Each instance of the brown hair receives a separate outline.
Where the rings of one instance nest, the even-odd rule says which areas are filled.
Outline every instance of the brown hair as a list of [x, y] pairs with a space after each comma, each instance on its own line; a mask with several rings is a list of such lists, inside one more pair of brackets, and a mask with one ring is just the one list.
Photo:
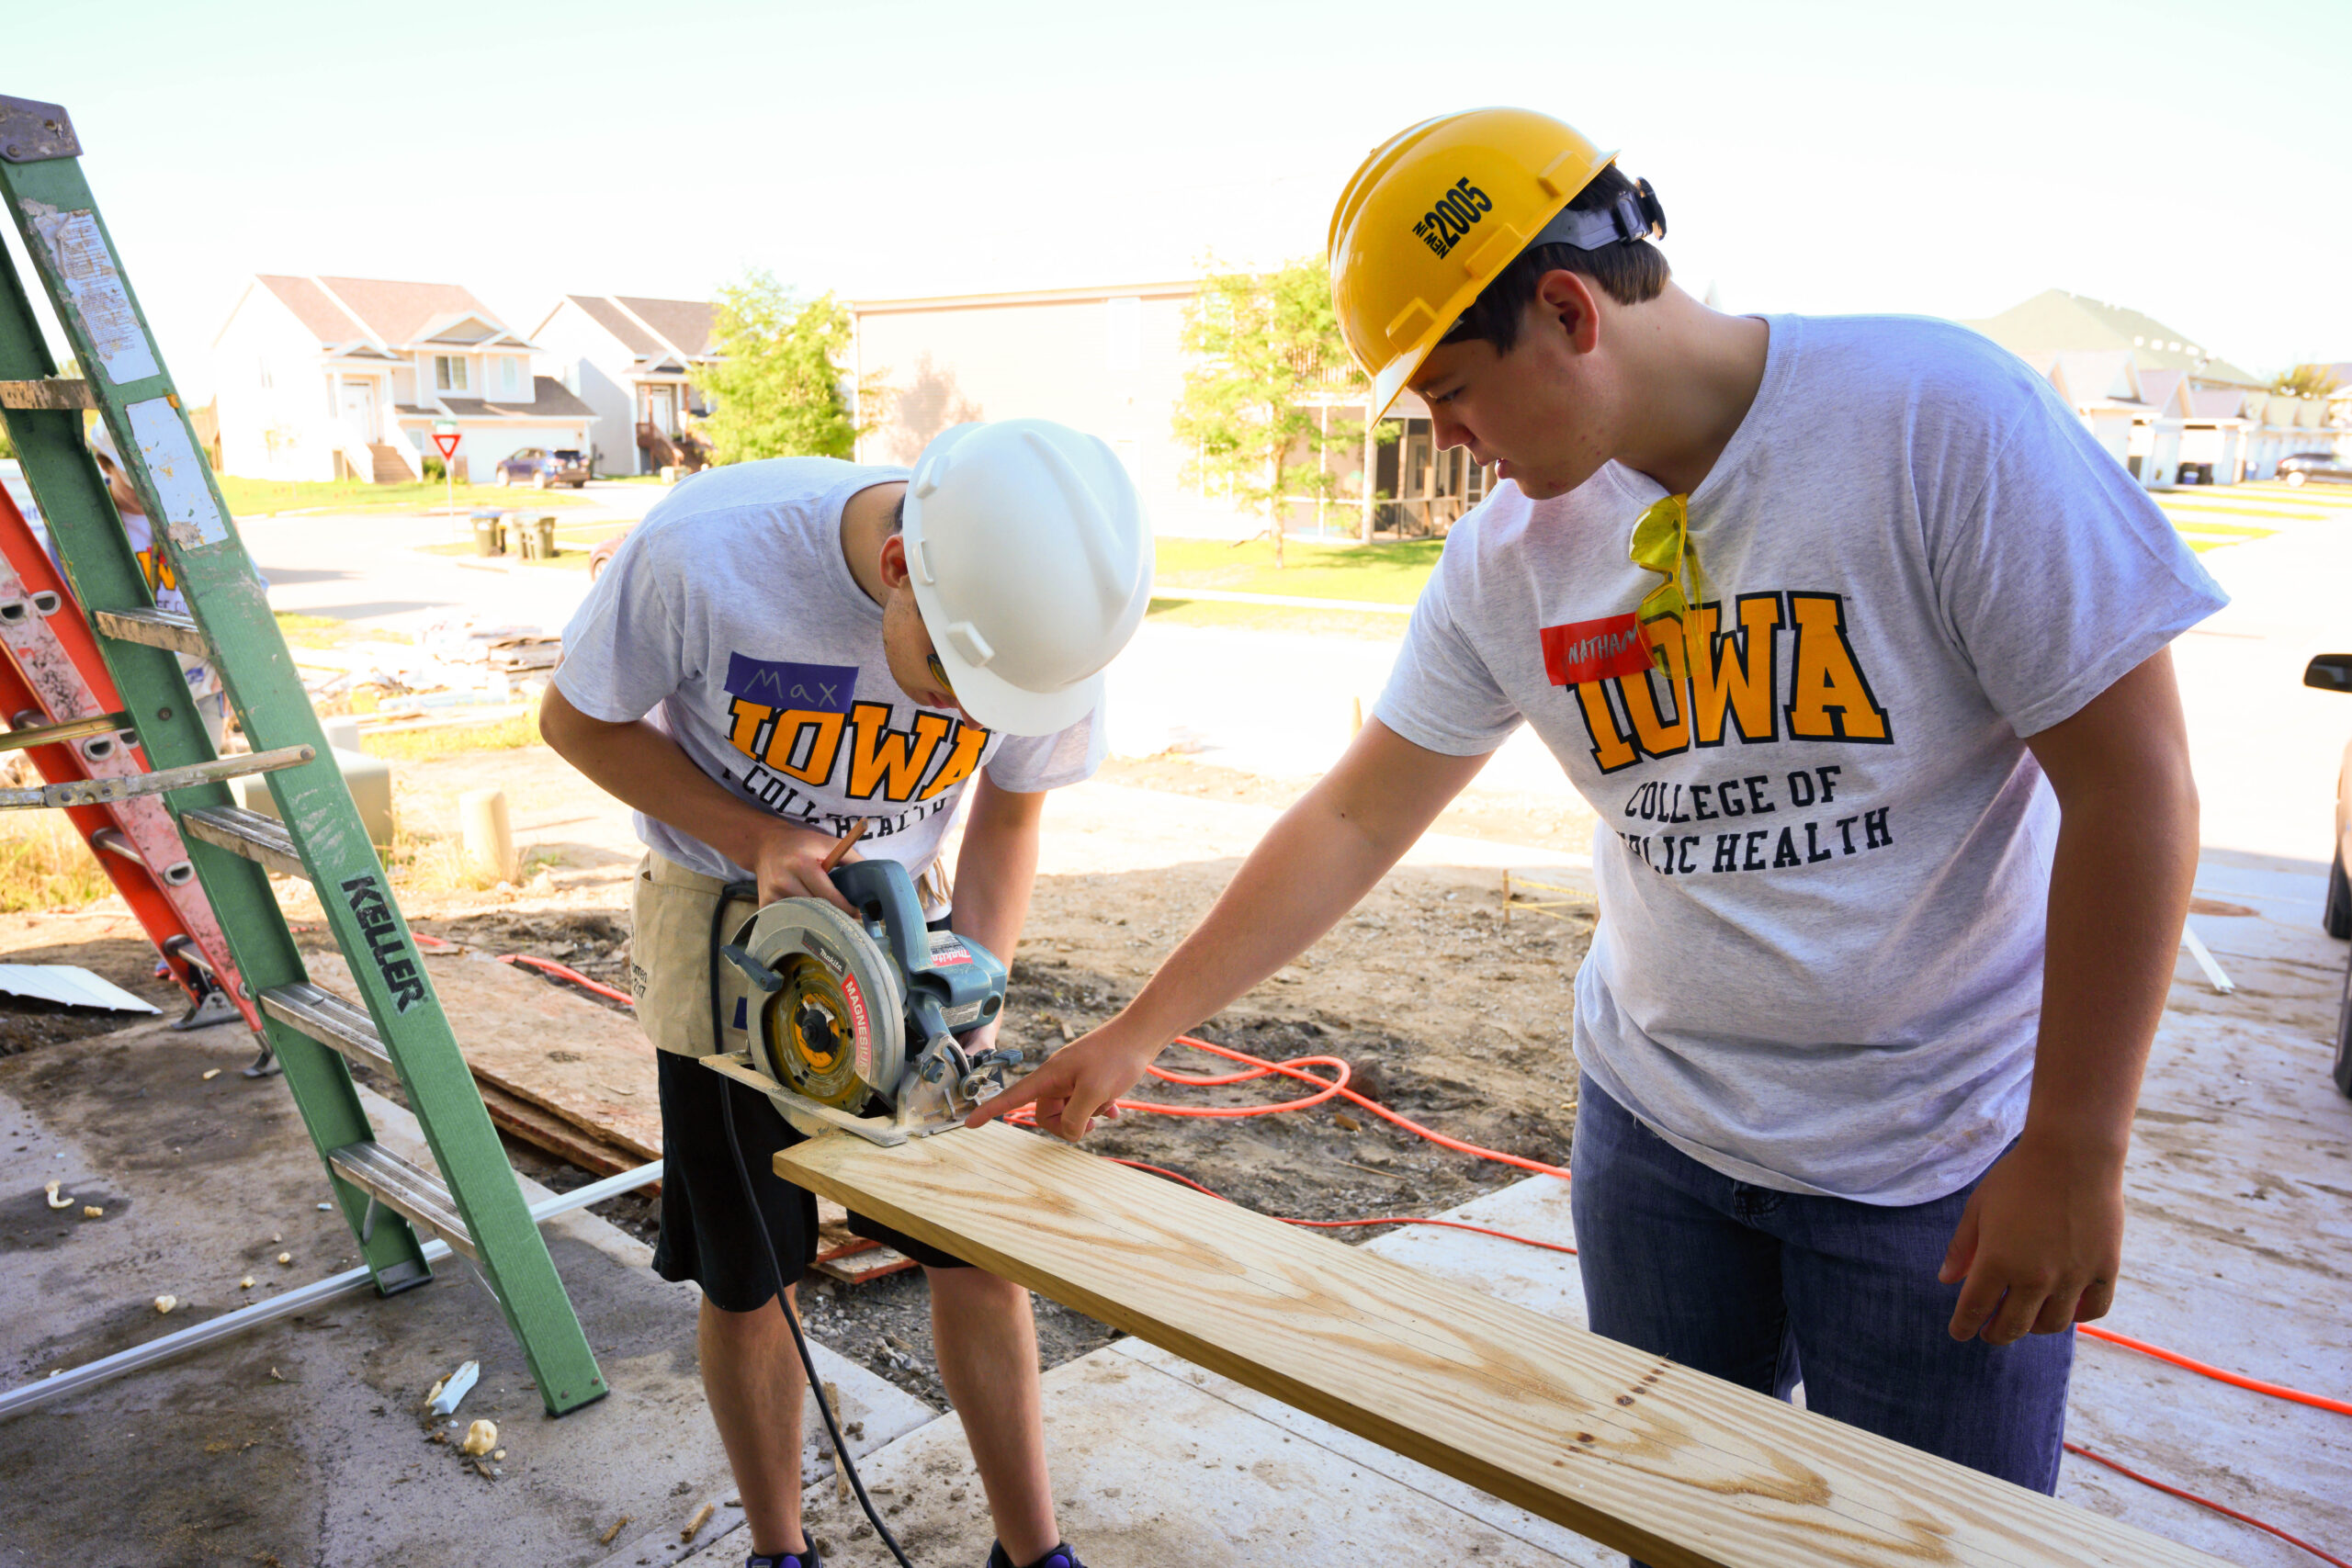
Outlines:
[[[1528, 305], [1535, 299], [1541, 278], [1551, 271], [1564, 270], [1588, 276], [1620, 305], [1633, 306], [1658, 297], [1671, 275], [1663, 253], [1647, 240], [1622, 240], [1589, 250], [1559, 243], [1532, 245], [1516, 256], [1464, 311], [1443, 341], [1483, 341], [1492, 344], [1498, 354], [1509, 354], [1515, 344]], [[1570, 211], [1606, 211], [1638, 187], [1612, 164], [1605, 168], [1566, 205]]]

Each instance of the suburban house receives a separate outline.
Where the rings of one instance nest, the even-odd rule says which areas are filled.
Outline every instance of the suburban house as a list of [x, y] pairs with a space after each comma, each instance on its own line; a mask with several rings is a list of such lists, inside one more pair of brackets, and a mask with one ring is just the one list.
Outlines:
[[710, 303], [628, 297], [566, 296], [550, 310], [531, 334], [539, 350], [538, 365], [554, 375], [594, 412], [592, 463], [597, 473], [625, 475], [656, 472], [666, 466], [693, 466], [707, 458], [693, 425], [708, 410], [695, 373], [717, 361], [714, 339], [715, 309]]
[[[873, 393], [874, 403], [859, 408], [858, 461], [910, 465], [933, 435], [959, 422], [1021, 416], [1049, 418], [1105, 438], [1133, 476], [1156, 529], [1164, 533], [1243, 539], [1265, 528], [1263, 517], [1244, 513], [1190, 477], [1195, 456], [1172, 432], [1189, 361], [1182, 345], [1186, 314], [1200, 287], [1196, 279], [1129, 286], [852, 301], [852, 384]], [[1339, 494], [1332, 500], [1300, 499], [1288, 506], [1285, 531], [1370, 538], [1374, 531], [1408, 535], [1440, 532], [1483, 495], [1492, 479], [1461, 451], [1437, 452], [1426, 405], [1408, 391], [1389, 415], [1393, 440], [1363, 442], [1327, 456]], [[1319, 420], [1364, 424], [1363, 394], [1345, 367], [1329, 376], [1332, 391], [1306, 400]]]
[[258, 274], [249, 283], [212, 344], [220, 452], [225, 473], [297, 481], [361, 478], [383, 484], [420, 479], [436, 425], [454, 425], [460, 439], [451, 466], [458, 476], [489, 479], [497, 462], [523, 447], [587, 449], [592, 410], [560, 381], [531, 373], [532, 344], [514, 333], [466, 289], [456, 285]]
[[2052, 288], [1988, 320], [1964, 323], [2019, 355], [2071, 402], [2092, 434], [2148, 488], [2184, 482], [2224, 483], [2273, 477], [2279, 458], [2296, 452], [2334, 447], [2326, 400], [2270, 393], [2263, 381], [2156, 321], [2133, 310]]

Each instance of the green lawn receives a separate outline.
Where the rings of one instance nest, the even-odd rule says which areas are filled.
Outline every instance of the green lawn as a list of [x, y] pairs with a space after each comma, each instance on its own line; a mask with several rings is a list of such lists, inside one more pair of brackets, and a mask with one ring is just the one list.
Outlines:
[[[259, 516], [282, 512], [317, 509], [424, 511], [449, 503], [450, 488], [439, 482], [378, 485], [356, 480], [306, 482], [284, 482], [221, 475], [218, 479], [232, 516]], [[580, 503], [580, 495], [476, 484], [455, 486], [455, 502], [459, 507], [566, 506]]]
[[1442, 541], [1431, 539], [1371, 545], [1338, 546], [1293, 540], [1285, 547], [1285, 568], [1275, 570], [1272, 543], [1261, 539], [1236, 546], [1216, 540], [1162, 538], [1156, 545], [1156, 583], [1165, 587], [1211, 588], [1227, 591], [1408, 604], [1416, 600], [1442, 550]]

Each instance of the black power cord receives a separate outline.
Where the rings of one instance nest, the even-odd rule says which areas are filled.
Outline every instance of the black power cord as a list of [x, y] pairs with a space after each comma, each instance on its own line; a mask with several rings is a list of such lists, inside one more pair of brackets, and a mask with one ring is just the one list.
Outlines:
[[[806, 1375], [807, 1384], [843, 1471], [866, 1517], [900, 1568], [914, 1566], [872, 1504], [823, 1390], [823, 1384], [787, 1291], [787, 1281], [742, 1155], [734, 1122], [732, 1098], [739, 1087], [731, 1080], [723, 1080], [721, 1122], [738, 1178], [775, 1282], [776, 1303], [789, 1328]], [[709, 987], [714, 1050], [720, 1047], [724, 1039], [724, 1020], [716, 959], [727, 907], [739, 897], [757, 898], [756, 885], [742, 883], [729, 886], [720, 895], [714, 909]]]

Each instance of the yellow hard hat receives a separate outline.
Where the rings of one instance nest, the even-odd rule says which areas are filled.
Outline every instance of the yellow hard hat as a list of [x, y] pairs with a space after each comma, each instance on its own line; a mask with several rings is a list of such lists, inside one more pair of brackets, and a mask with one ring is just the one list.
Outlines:
[[1591, 246], [1650, 234], [1655, 202], [1630, 201], [1630, 210], [1576, 214], [1585, 221], [1559, 229], [1564, 209], [1614, 159], [1566, 123], [1532, 110], [1483, 108], [1442, 116], [1414, 125], [1374, 151], [1351, 178], [1332, 216], [1328, 254], [1339, 323], [1353, 356], [1374, 383], [1374, 419], [1386, 412], [1409, 378], [1487, 285], [1526, 247], [1540, 241]]

